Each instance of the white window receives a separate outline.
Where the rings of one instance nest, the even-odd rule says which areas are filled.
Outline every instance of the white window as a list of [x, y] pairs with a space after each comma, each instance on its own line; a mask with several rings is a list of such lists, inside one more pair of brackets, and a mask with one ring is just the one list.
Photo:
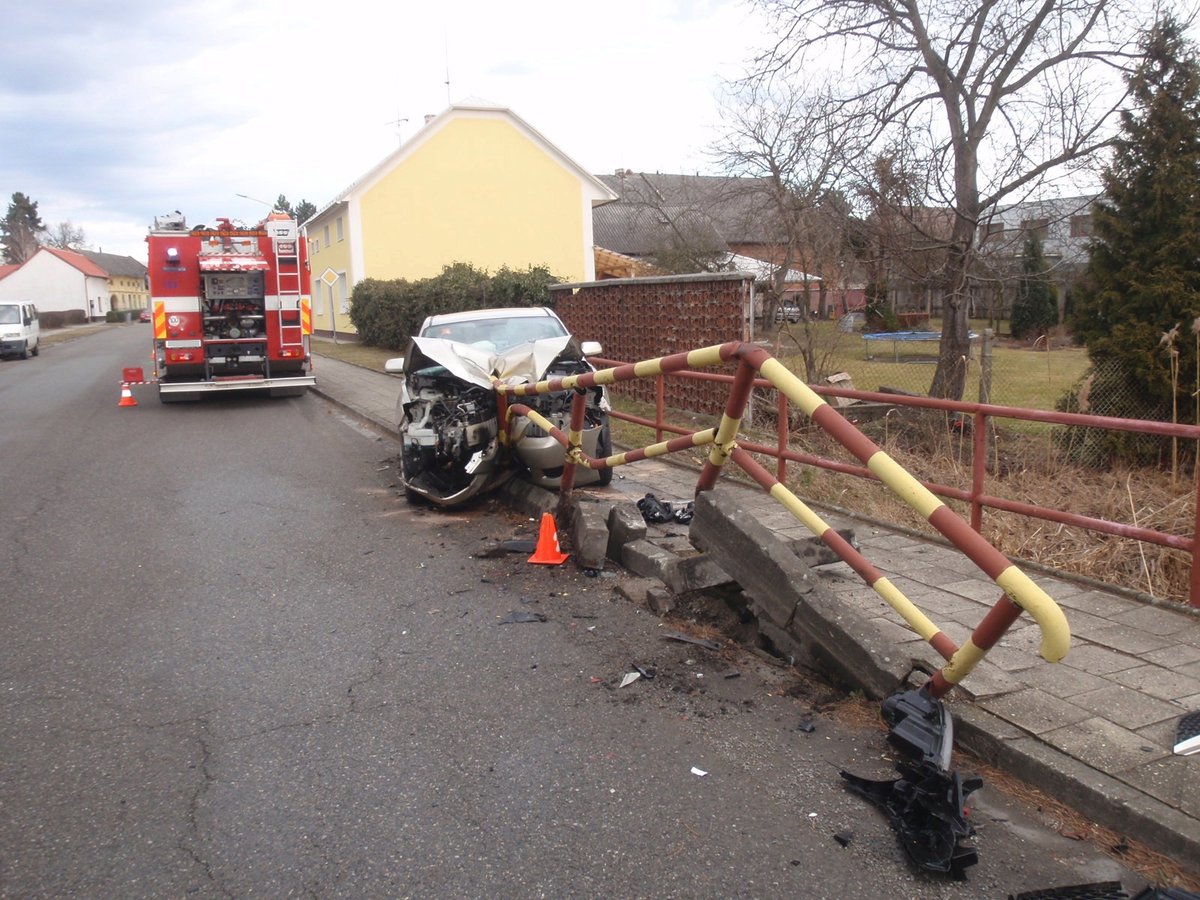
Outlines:
[[327, 223], [323, 228], [323, 236], [324, 244], [327, 248], [331, 244], [330, 237], [330, 229]]
[[337, 241], [341, 243], [344, 239], [343, 222], [343, 218], [339, 216], [336, 220], [336, 231]]

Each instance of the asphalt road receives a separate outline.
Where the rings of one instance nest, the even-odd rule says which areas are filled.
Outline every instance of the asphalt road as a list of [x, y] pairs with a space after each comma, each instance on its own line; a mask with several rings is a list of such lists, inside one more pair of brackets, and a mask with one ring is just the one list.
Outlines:
[[[38, 359], [0, 363], [0, 559], [0, 895], [7, 897], [1004, 897], [1012, 892], [1119, 877], [1129, 889], [1142, 883], [1090, 847], [1050, 832], [1029, 810], [986, 788], [971, 798], [981, 860], [963, 884], [912, 870], [883, 816], [840, 787], [839, 768], [881, 778], [892, 774], [882, 732], [868, 720], [850, 720], [829, 689], [748, 655], [666, 640], [658, 618], [616, 597], [613, 577], [587, 578], [573, 567], [530, 566], [522, 557], [480, 555], [504, 537], [533, 537], [536, 525], [488, 502], [461, 514], [409, 507], [393, 488], [391, 441], [356, 424], [315, 396], [282, 400], [238, 398], [161, 406], [149, 387], [136, 388], [137, 408], [118, 408], [120, 368], [146, 363], [147, 328], [132, 325], [47, 348]], [[618, 686], [635, 664], [655, 667], [656, 677]], [[500, 624], [513, 611], [540, 614], [546, 621]]]

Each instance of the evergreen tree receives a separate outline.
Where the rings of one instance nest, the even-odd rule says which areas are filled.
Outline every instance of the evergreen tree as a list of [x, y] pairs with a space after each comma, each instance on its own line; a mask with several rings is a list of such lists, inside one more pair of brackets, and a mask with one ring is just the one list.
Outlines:
[[[1105, 195], [1094, 209], [1090, 258], [1084, 277], [1074, 294], [1073, 326], [1077, 339], [1086, 345], [1095, 370], [1091, 396], [1106, 395], [1113, 414], [1147, 418], [1170, 407], [1173, 388], [1171, 363], [1160, 347], [1163, 335], [1179, 324], [1189, 331], [1200, 312], [1200, 63], [1179, 22], [1168, 16], [1147, 34], [1142, 46], [1143, 58], [1129, 79], [1133, 107], [1122, 112], [1120, 133], [1104, 177]], [[1195, 348], [1185, 341], [1178, 362], [1177, 382], [1191, 389], [1196, 385], [1197, 367]]]
[[1057, 324], [1057, 300], [1055, 288], [1050, 279], [1041, 241], [1035, 231], [1030, 231], [1023, 244], [1022, 257], [1022, 273], [1017, 283], [1017, 289], [1012, 309], [1010, 326], [1013, 337], [1028, 338], [1042, 335]]
[[46, 230], [40, 218], [36, 203], [20, 192], [14, 192], [4, 218], [0, 223], [0, 249], [7, 264], [22, 264], [38, 251], [40, 238]]

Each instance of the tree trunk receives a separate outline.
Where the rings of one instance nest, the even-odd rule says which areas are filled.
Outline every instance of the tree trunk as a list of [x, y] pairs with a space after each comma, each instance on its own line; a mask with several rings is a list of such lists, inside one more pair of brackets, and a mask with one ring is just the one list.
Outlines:
[[948, 253], [947, 264], [947, 288], [943, 296], [942, 307], [943, 324], [939, 348], [939, 358], [930, 389], [930, 397], [957, 400], [963, 399], [970, 353], [969, 329], [970, 269], [973, 259], [970, 237], [965, 241], [954, 241]]

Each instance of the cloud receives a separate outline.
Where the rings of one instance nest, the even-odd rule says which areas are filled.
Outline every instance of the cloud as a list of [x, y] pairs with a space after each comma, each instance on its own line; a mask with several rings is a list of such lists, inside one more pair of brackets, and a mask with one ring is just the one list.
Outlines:
[[620, 167], [666, 171], [702, 168], [720, 74], [743, 57], [749, 37], [745, 13], [715, 0], [611, 0], [601, 17], [587, 7], [540, 0], [501, 4], [479, 0], [446, 0], [438, 6], [343, 0], [334, 6], [309, 0], [213, 0], [192, 4], [128, 0], [102, 7], [83, 0], [61, 0], [5, 10], [5, 53], [0, 56], [0, 198], [20, 190], [36, 200], [46, 222], [72, 221], [108, 251], [143, 255], [145, 230], [155, 214], [179, 208], [195, 223], [223, 215], [252, 221], [266, 210], [236, 193], [271, 201], [279, 194], [323, 205], [381, 160], [454, 99], [482, 97], [512, 109], [583, 166], [598, 173]]

